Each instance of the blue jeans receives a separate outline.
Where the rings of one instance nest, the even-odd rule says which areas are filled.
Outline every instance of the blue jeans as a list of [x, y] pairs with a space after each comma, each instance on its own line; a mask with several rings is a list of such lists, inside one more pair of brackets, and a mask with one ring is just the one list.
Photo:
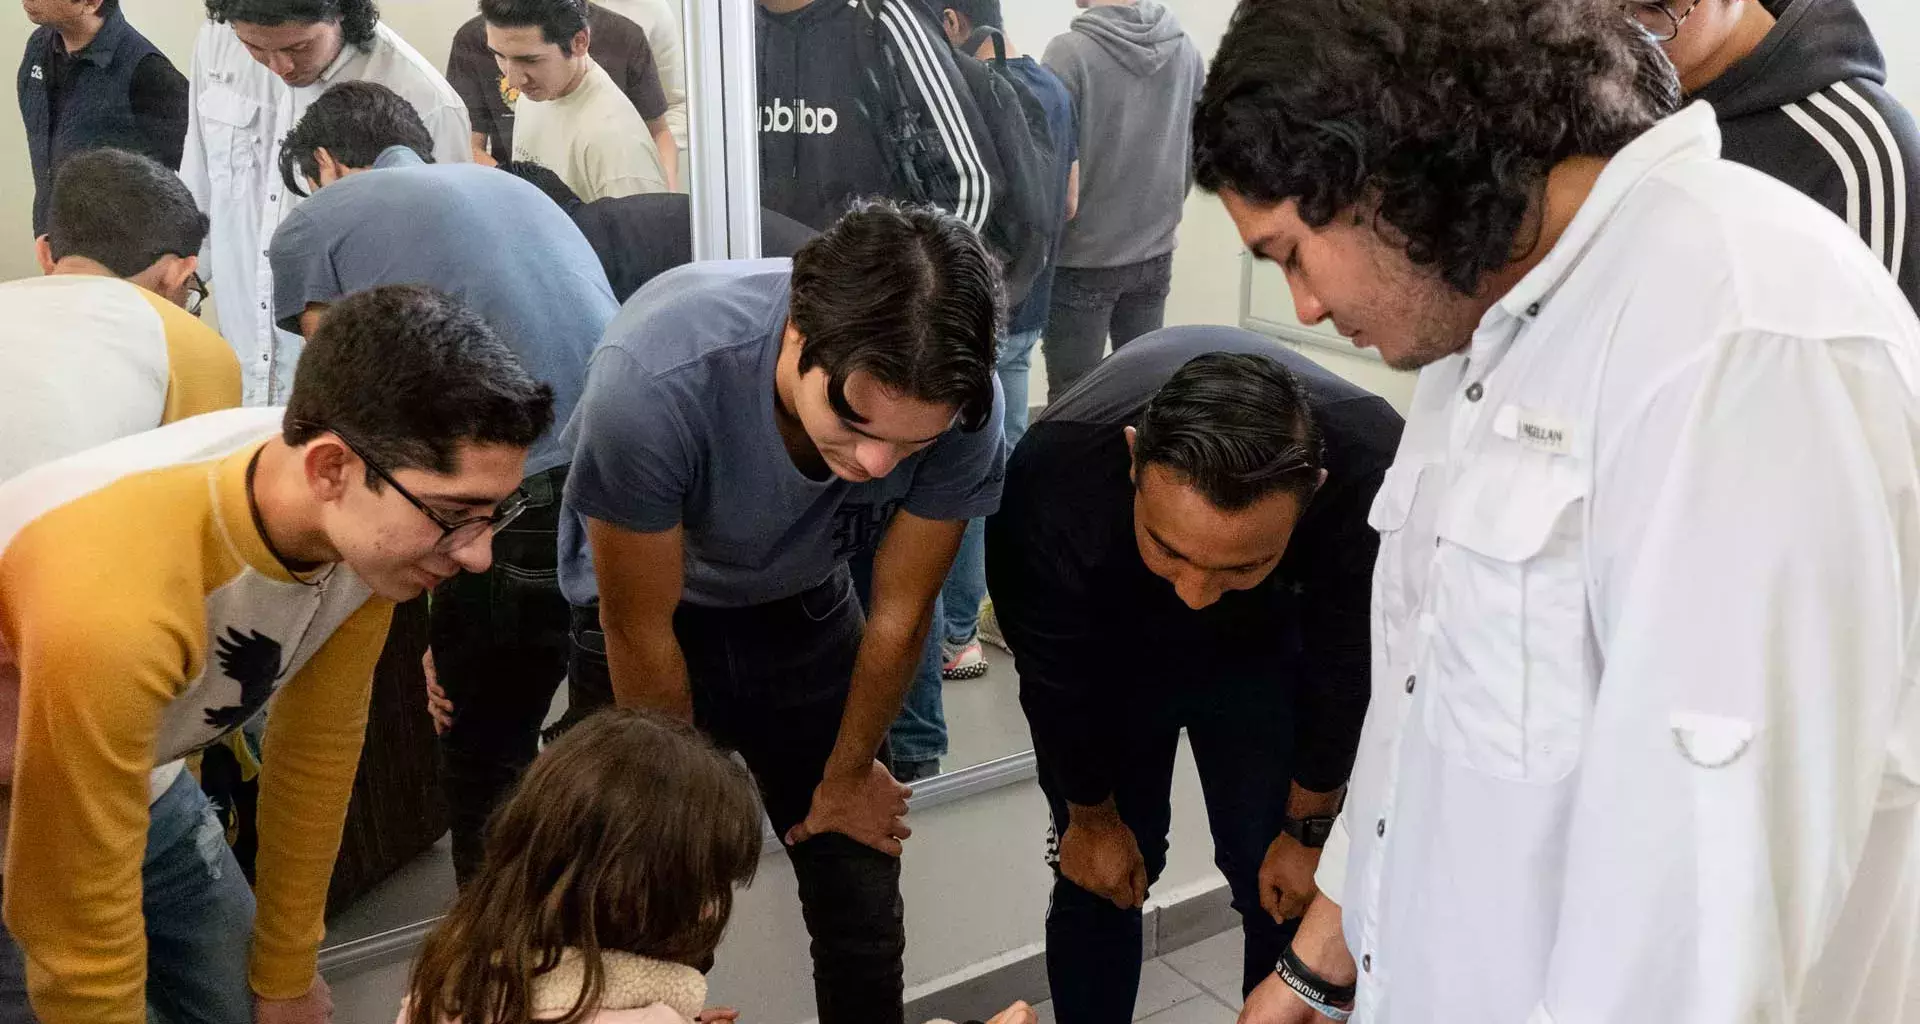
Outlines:
[[[948, 737], [941, 690], [942, 644], [942, 610], [940, 597], [936, 594], [931, 623], [915, 677], [909, 685], [900, 714], [889, 728], [888, 741], [893, 771], [907, 783], [937, 773], [939, 759], [948, 752]], [[855, 556], [849, 566], [862, 608], [870, 607], [874, 551], [869, 550]]]
[[[980, 609], [986, 597], [984, 518], [970, 521], [942, 592], [941, 616], [936, 619], [940, 634], [951, 643], [964, 643], [974, 638], [978, 630]], [[1036, 330], [1006, 337], [1001, 343], [996, 365], [1004, 396], [1004, 432], [1009, 456], [1026, 432], [1030, 415], [1029, 374], [1032, 352], [1040, 340], [1041, 330]]]
[[1113, 268], [1056, 268], [1045, 342], [1050, 397], [1058, 400], [1103, 359], [1109, 337], [1115, 352], [1136, 338], [1163, 327], [1172, 274], [1172, 253]]
[[[226, 841], [224, 829], [195, 779], [185, 770], [150, 808], [147, 844], [142, 869], [143, 909], [148, 945], [147, 1002], [165, 1024], [253, 1024], [253, 999], [248, 980], [248, 961], [256, 902]], [[0, 1024], [28, 1024], [36, 1019], [27, 1005], [21, 949], [0, 925]]]
[[[896, 762], [904, 768], [935, 761], [949, 750], [942, 695], [943, 639], [962, 643], [977, 634], [980, 609], [986, 595], [984, 536], [984, 518], [969, 521], [948, 577], [937, 601], [922, 660], [907, 694], [899, 717], [890, 729], [889, 738]], [[1029, 375], [1032, 353], [1042, 333], [1038, 329], [1002, 338], [995, 363], [1003, 394], [1005, 441], [1009, 455], [1027, 429], [1029, 418]]]

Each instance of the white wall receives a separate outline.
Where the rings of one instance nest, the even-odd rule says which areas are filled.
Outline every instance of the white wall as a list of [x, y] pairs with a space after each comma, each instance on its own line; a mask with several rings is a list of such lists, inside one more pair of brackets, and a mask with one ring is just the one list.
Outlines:
[[1885, 54], [1888, 63], [1890, 88], [1911, 109], [1920, 111], [1920, 4], [1913, 0], [1856, 0], [1872, 26]]

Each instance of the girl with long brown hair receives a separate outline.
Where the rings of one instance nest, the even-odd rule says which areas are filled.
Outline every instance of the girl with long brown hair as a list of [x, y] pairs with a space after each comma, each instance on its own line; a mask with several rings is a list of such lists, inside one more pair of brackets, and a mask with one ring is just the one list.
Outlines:
[[619, 1024], [664, 1019], [663, 1006], [687, 1021], [700, 1015], [707, 990], [702, 970], [710, 964], [731, 913], [734, 890], [752, 880], [761, 852], [761, 809], [750, 777], [690, 727], [636, 710], [603, 711], [574, 727], [541, 754], [490, 824], [483, 865], [423, 947], [399, 1024]]

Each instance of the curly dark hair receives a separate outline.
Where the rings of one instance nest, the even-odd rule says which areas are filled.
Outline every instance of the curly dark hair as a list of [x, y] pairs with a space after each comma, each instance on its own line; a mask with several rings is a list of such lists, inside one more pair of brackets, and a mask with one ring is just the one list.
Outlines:
[[1243, 0], [1217, 52], [1194, 118], [1195, 182], [1211, 193], [1227, 190], [1260, 205], [1297, 200], [1301, 219], [1318, 229], [1355, 205], [1378, 217], [1414, 264], [1432, 267], [1450, 287], [1471, 296], [1488, 274], [1509, 263], [1531, 243], [1519, 236], [1553, 166], [1575, 156], [1611, 157], [1679, 105], [1678, 80], [1659, 47], [1610, 0], [1335, 0]]
[[205, 0], [208, 18], [220, 24], [236, 21], [266, 26], [275, 26], [291, 22], [308, 23], [339, 21], [345, 41], [356, 46], [365, 46], [373, 41], [380, 14], [373, 0]]

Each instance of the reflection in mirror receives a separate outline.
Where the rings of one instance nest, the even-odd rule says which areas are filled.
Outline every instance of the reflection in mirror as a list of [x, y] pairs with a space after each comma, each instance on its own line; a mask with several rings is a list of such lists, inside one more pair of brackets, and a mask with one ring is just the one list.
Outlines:
[[[1024, 52], [994, 3], [921, 4], [918, 0], [871, 0], [829, 5], [805, 0], [760, 0], [758, 55], [763, 204], [770, 210], [822, 229], [858, 198], [882, 197], [947, 209], [981, 234], [1005, 266], [1008, 310], [996, 360], [1005, 411], [1000, 427], [1011, 451], [1028, 420], [1029, 371], [1049, 310], [1052, 261], [1074, 192], [1076, 143], [1070, 97], [1059, 79]], [[974, 520], [965, 532], [937, 604], [933, 628], [890, 741], [896, 772], [905, 780], [921, 779], [1023, 751], [1031, 746], [1010, 657], [995, 647], [986, 584], [983, 522]], [[808, 59], [822, 52], [847, 54], [845, 63]], [[844, 73], [847, 65], [871, 70], [865, 75]]]
[[[206, 22], [203, 0], [153, 0], [115, 15], [116, 24], [148, 33], [153, 53], [141, 62], [171, 104], [136, 137], [89, 136], [70, 107], [29, 110], [29, 143], [14, 164], [47, 179], [68, 150], [112, 141], [175, 165], [211, 227], [196, 269], [155, 294], [209, 292], [203, 324], [225, 336], [247, 404], [286, 403], [305, 337], [323, 329], [328, 309], [353, 291], [399, 283], [434, 285], [471, 307], [538, 378], [555, 387], [562, 421], [585, 387], [585, 359], [620, 306], [657, 275], [691, 259], [689, 98], [683, 0], [605, 0], [576, 24], [538, 0], [427, 0], [382, 5], [378, 22], [361, 16], [365, 0], [329, 0], [319, 22], [282, 17], [285, 0], [221, 0], [226, 22]], [[484, 815], [550, 727], [610, 696], [561, 686], [578, 641], [556, 565], [566, 461], [551, 435], [534, 446], [522, 480], [523, 513], [495, 538], [492, 567], [399, 608], [376, 677], [369, 728], [331, 896], [330, 944], [429, 918], [451, 890], [453, 864], [472, 864]], [[976, 105], [1010, 80], [969, 77], [967, 53], [992, 54], [992, 39], [892, 0], [849, 10], [892, 27], [861, 59], [887, 69], [882, 104], [812, 83], [830, 62], [792, 60], [810, 33], [848, 27], [798, 27], [793, 3], [759, 9], [763, 251], [789, 257], [863, 195], [939, 205], [975, 228], [1015, 270], [999, 382], [1013, 411], [995, 428], [1015, 436], [1029, 400], [1020, 348], [1033, 348], [1047, 305], [1040, 269], [1068, 197], [1054, 110], [1033, 107], [995, 124]], [[991, 616], [968, 623], [985, 601], [978, 522], [967, 531], [909, 703], [938, 728], [917, 747], [910, 720], [893, 733], [896, 760], [907, 777], [995, 761], [1030, 747], [1010, 657], [992, 646]], [[226, 815], [241, 858], [253, 856], [256, 740], [213, 747], [193, 766]], [[0, 253], [8, 280], [35, 275], [31, 240], [45, 196], [20, 180], [0, 214], [16, 243]], [[27, 80], [83, 89], [86, 66], [52, 60]], [[943, 116], [961, 111], [966, 136], [949, 143], [930, 127], [935, 93]], [[86, 32], [55, 26], [34, 38], [76, 50], [90, 44]], [[35, 24], [0, 22], [0, 42], [24, 50]], [[447, 523], [479, 510], [424, 503], [423, 512]], [[1010, 45], [1001, 77], [1038, 63]], [[931, 56], [943, 85], [914, 69]]]

